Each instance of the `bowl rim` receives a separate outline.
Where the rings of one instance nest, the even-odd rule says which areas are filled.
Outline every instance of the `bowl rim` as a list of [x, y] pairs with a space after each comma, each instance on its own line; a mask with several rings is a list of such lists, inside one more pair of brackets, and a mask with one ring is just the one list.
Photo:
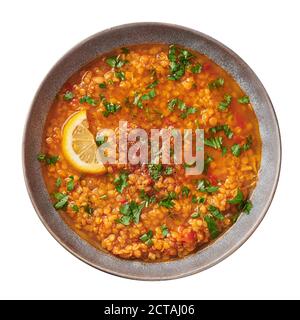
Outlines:
[[[271, 100], [265, 88], [254, 71], [250, 67], [242, 58], [227, 46], [215, 39], [199, 31], [183, 26], [176, 24], [160, 22], [134, 22], [120, 25], [105, 29], [90, 36], [81, 41], [66, 52], [50, 69], [43, 79], [36, 91], [28, 111], [23, 132], [22, 149], [22, 158], [23, 174], [27, 190], [32, 204], [35, 210], [37, 215], [45, 227], [55, 240], [68, 251], [80, 260], [97, 269], [116, 276], [129, 279], [146, 281], [169, 280], [176, 279], [192, 275], [205, 270], [215, 265], [225, 259], [233, 253], [245, 243], [258, 227], [265, 216], [273, 200], [278, 184], [280, 176], [282, 159], [282, 143], [280, 129], [277, 116]], [[56, 66], [57, 66], [75, 51], [92, 40], [106, 33], [120, 30], [124, 28], [153, 27], [161, 26], [194, 33], [216, 45], [241, 62], [253, 75], [264, 93], [271, 111], [274, 117], [274, 123], [277, 129], [278, 153], [278, 158], [276, 162], [276, 176], [272, 186], [267, 200], [264, 205], [264, 207], [255, 224], [244, 236], [239, 239], [237, 243], [224, 253], [217, 258], [203, 266], [200, 266], [191, 270], [163, 276], [148, 276], [147, 274], [142, 276], [115, 271], [92, 262], [84, 257], [73, 249], [50, 227], [42, 215], [36, 202], [35, 195], [29, 183], [30, 178], [26, 162], [26, 145], [27, 135], [29, 128], [30, 117], [33, 111], [35, 102], [39, 94], [41, 89]], [[180, 261], [201, 252], [202, 248], [198, 251], [181, 259], [170, 261], [173, 262]], [[170, 262], [155, 262], [151, 263], [145, 262], [141, 262], [141, 264], [154, 264], [159, 265], [168, 263]], [[231, 227], [216, 240], [221, 240], [225, 234], [229, 233], [232, 227]], [[212, 247], [216, 241], [209, 244], [206, 248]], [[117, 259], [128, 262], [132, 261], [116, 257]]]

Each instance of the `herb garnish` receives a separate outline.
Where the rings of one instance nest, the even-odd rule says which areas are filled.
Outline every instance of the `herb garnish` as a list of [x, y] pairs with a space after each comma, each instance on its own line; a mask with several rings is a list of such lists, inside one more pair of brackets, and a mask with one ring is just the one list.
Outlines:
[[156, 181], [157, 180], [159, 179], [162, 174], [163, 167], [161, 163], [157, 164], [148, 164], [148, 167], [149, 173], [152, 179]]
[[171, 80], [178, 80], [185, 74], [185, 70], [186, 68], [190, 63], [191, 58], [193, 58], [193, 55], [188, 51], [184, 49], [180, 49], [173, 45], [172, 44], [169, 48], [169, 52], [168, 56], [169, 60], [169, 64], [170, 74], [168, 75], [168, 79]]
[[222, 78], [218, 78], [215, 80], [211, 81], [208, 85], [209, 89], [211, 90], [219, 88], [223, 86], [224, 84], [224, 79]]
[[228, 203], [233, 204], [237, 204], [239, 210], [247, 213], [248, 214], [249, 214], [253, 206], [251, 201], [249, 200], [245, 200], [244, 197], [243, 193], [238, 189], [236, 196], [232, 199], [228, 200]]
[[165, 224], [161, 226], [161, 230], [163, 237], [167, 237], [169, 233], [169, 231], [166, 225]]
[[92, 106], [96, 106], [97, 105], [97, 101], [89, 96], [82, 96], [84, 97], [80, 98], [79, 102], [82, 103], [87, 103]]
[[53, 155], [49, 155], [41, 153], [37, 156], [37, 160], [41, 162], [45, 162], [48, 165], [52, 165], [57, 164], [55, 163], [59, 160], [59, 156]]
[[121, 68], [127, 61], [120, 59], [120, 57], [118, 56], [113, 56], [108, 58], [107, 57], [106, 62], [110, 67], [115, 68]]
[[250, 136], [246, 138], [246, 141], [244, 145], [236, 144], [235, 144], [231, 147], [231, 151], [234, 156], [239, 157], [242, 152], [249, 150], [252, 144], [252, 137]]
[[219, 231], [215, 222], [211, 216], [207, 215], [204, 218], [204, 219], [207, 224], [207, 225], [211, 238], [214, 239], [219, 236]]
[[62, 183], [62, 181], [61, 177], [58, 177], [56, 181], [55, 185], [58, 189], [61, 185]]
[[221, 149], [222, 145], [222, 137], [220, 136], [218, 137], [214, 137], [206, 139], [204, 139], [204, 144], [207, 146], [211, 147], [215, 149]]
[[226, 94], [224, 95], [224, 99], [221, 103], [220, 101], [218, 108], [220, 108], [218, 109], [222, 111], [227, 110], [227, 109], [229, 106], [232, 100], [232, 96], [228, 94]]
[[69, 181], [67, 183], [67, 191], [69, 191], [69, 192], [73, 190], [74, 188], [74, 176], [69, 176]]
[[250, 100], [248, 96], [244, 96], [240, 98], [239, 97], [238, 102], [241, 104], [249, 104], [250, 102]]
[[186, 197], [188, 197], [190, 192], [190, 190], [187, 186], [183, 186], [181, 192], [182, 190], [182, 195]]
[[150, 229], [149, 231], [141, 236], [140, 235], [140, 240], [146, 244], [146, 245], [151, 246], [153, 243], [152, 239], [153, 235], [153, 233]]
[[219, 187], [220, 186], [212, 186], [209, 181], [204, 179], [199, 179], [197, 183], [197, 189], [202, 192], [205, 193], [212, 193], [218, 191]]
[[201, 72], [202, 70], [202, 64], [199, 63], [191, 67], [191, 72], [195, 74], [197, 74]]
[[229, 126], [226, 124], [222, 125], [218, 125], [209, 129], [210, 132], [212, 133], [216, 133], [220, 131], [224, 131], [225, 134], [227, 138], [231, 139], [233, 137], [233, 133]]
[[141, 190], [140, 195], [139, 195], [141, 200], [144, 202], [146, 208], [147, 207], [150, 205], [150, 204], [155, 202], [156, 201], [156, 197], [153, 195], [154, 196], [150, 196], [144, 191], [146, 190]]
[[68, 203], [68, 195], [58, 192], [60, 193], [55, 193], [54, 196], [55, 197], [57, 201], [54, 205], [55, 209], [62, 209], [66, 207]]
[[103, 115], [106, 117], [110, 116], [109, 115], [114, 113], [121, 109], [121, 106], [117, 104], [112, 103], [105, 101], [104, 102], [105, 111], [103, 111]]
[[103, 89], [107, 88], [107, 86], [105, 82], [101, 83], [100, 82], [99, 86], [102, 90]]
[[114, 182], [116, 190], [120, 193], [122, 193], [124, 189], [128, 184], [127, 182], [128, 178], [128, 173], [126, 172], [122, 172], [124, 173], [121, 173], [118, 177], [114, 179]]
[[159, 206], [162, 206], [168, 208], [173, 208], [175, 204], [173, 200], [176, 199], [177, 196], [175, 192], [169, 192], [168, 196], [159, 201]]
[[73, 99], [74, 98], [74, 94], [70, 91], [66, 91], [63, 97], [63, 98], [65, 101], [69, 101]]
[[125, 225], [129, 225], [132, 221], [136, 224], [139, 223], [140, 216], [141, 212], [144, 207], [144, 204], [138, 205], [135, 201], [131, 201], [130, 203], [125, 204], [120, 207], [120, 212], [123, 216], [119, 219], [115, 220], [118, 222]]
[[224, 217], [220, 212], [218, 208], [212, 205], [211, 204], [208, 208], [208, 209], [213, 216], [217, 219], [220, 220], [224, 220]]
[[115, 72], [115, 76], [122, 81], [126, 80], [125, 73], [122, 71], [117, 71], [119, 72]]

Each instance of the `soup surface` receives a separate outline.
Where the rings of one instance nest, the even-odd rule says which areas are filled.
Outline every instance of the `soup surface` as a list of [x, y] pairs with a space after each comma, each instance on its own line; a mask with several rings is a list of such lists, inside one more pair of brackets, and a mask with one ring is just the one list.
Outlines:
[[[45, 127], [42, 149], [37, 159], [41, 162], [45, 182], [54, 205], [71, 228], [92, 245], [122, 258], [149, 261], [164, 261], [188, 255], [217, 238], [235, 222], [241, 212], [250, 213], [252, 206], [249, 195], [256, 185], [261, 157], [261, 144], [258, 122], [248, 97], [230, 75], [204, 55], [175, 45], [147, 44], [121, 48], [99, 57], [70, 78], [58, 94], [50, 110]], [[204, 129], [204, 172], [198, 175], [186, 175], [186, 167], [193, 167], [192, 163], [175, 164], [173, 160], [168, 164], [101, 164], [96, 149], [107, 141], [96, 134], [102, 128], [111, 128], [118, 134], [119, 121], [127, 121], [129, 129], [141, 128], [148, 132], [153, 128]]]

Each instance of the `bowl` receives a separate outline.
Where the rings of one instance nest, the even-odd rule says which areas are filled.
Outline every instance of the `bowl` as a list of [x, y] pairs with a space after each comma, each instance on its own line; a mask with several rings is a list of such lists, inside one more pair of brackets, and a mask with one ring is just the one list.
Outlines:
[[[80, 43], [68, 52], [57, 62], [44, 79], [35, 96], [26, 123], [23, 144], [23, 169], [28, 192], [34, 207], [39, 217], [47, 229], [58, 242], [70, 252], [83, 261], [96, 268], [114, 275], [139, 280], [164, 280], [184, 277], [204, 270], [214, 265], [230, 255], [244, 243], [256, 229], [264, 217], [272, 201], [279, 179], [281, 160], [281, 144], [279, 127], [273, 106], [267, 93], [259, 79], [247, 64], [234, 52], [218, 41], [202, 33], [181, 26], [162, 23], [135, 23], [118, 26], [98, 33]], [[182, 259], [166, 262], [151, 263], [121, 259], [93, 247], [71, 230], [54, 209], [44, 182], [40, 166], [36, 158], [42, 143], [43, 130], [48, 111], [58, 91], [71, 75], [101, 54], [112, 50], [117, 47], [143, 43], [175, 43], [205, 54], [229, 73], [235, 79], [250, 98], [259, 122], [262, 141], [262, 160], [258, 183], [251, 197], [254, 206], [250, 215], [242, 214], [236, 223], [231, 228], [215, 241], [201, 250]]]

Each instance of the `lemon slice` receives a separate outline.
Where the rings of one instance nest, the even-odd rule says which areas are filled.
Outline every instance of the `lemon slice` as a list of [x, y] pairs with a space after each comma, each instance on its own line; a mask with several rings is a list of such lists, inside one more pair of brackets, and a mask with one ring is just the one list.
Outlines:
[[92, 134], [88, 128], [88, 123], [85, 111], [80, 111], [70, 116], [64, 125], [62, 133], [62, 151], [67, 161], [76, 169], [81, 172], [87, 173], [91, 173], [100, 174], [106, 172], [106, 168], [101, 161], [97, 146], [94, 138]]

